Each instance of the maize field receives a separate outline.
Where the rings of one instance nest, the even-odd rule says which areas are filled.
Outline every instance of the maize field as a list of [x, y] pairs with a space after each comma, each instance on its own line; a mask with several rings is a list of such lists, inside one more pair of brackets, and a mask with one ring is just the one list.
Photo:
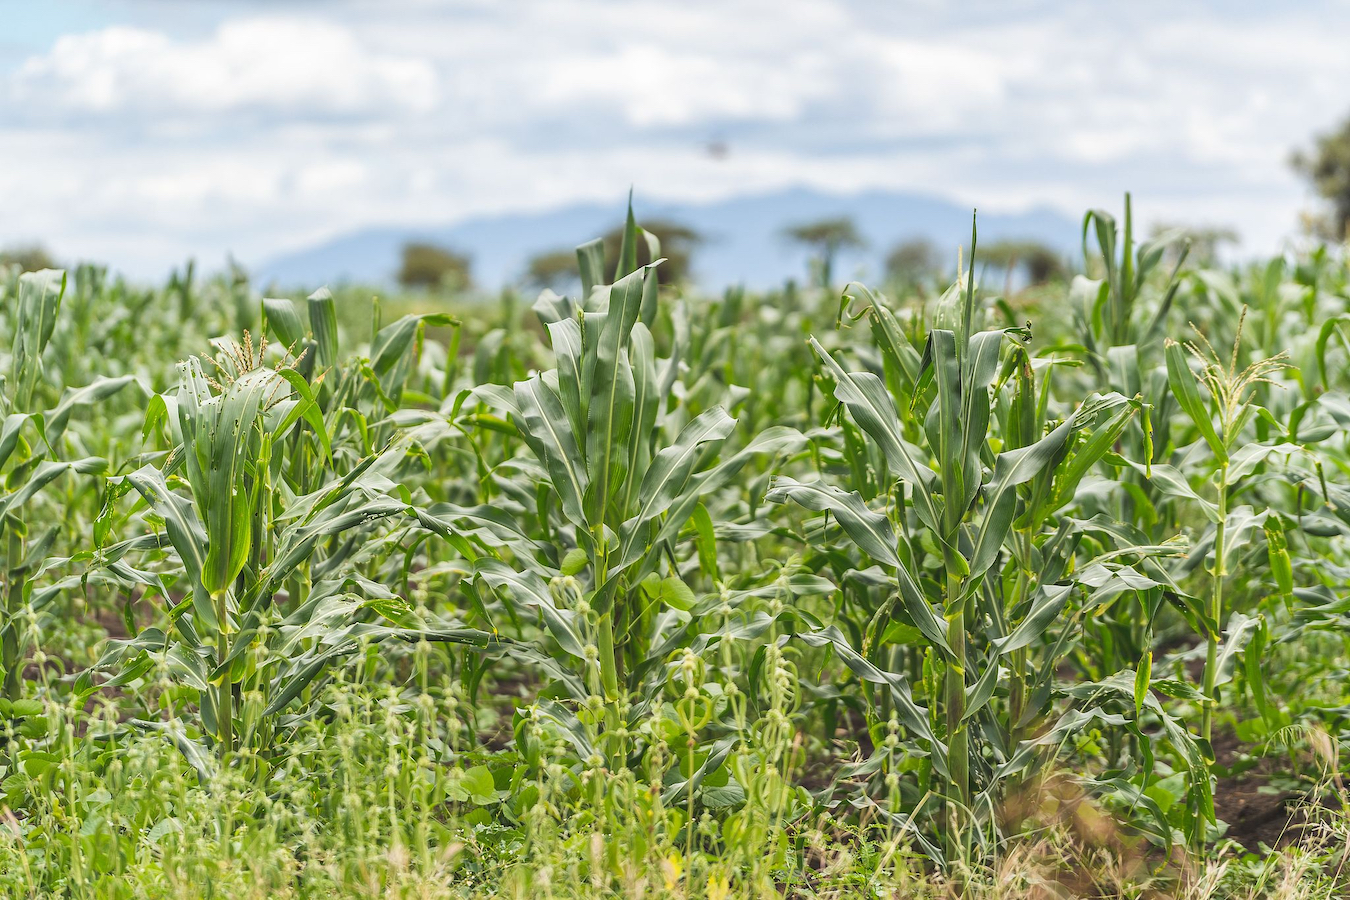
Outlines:
[[580, 292], [490, 303], [380, 298], [348, 287], [285, 299], [265, 296], [237, 272], [203, 279], [189, 268], [151, 290], [94, 268], [0, 273], [1, 360], [0, 893], [7, 897], [1226, 898], [1347, 896], [1350, 825], [1341, 749], [1350, 731], [1350, 266], [1333, 247], [1227, 268], [1193, 268], [1179, 235], [1136, 241], [1128, 197], [1122, 210], [1085, 215], [1080, 275], [1015, 293], [982, 276], [977, 228], [948, 284], [800, 286], [710, 296], [663, 283], [659, 242], [630, 216], [616, 262], [595, 241], [576, 250]]

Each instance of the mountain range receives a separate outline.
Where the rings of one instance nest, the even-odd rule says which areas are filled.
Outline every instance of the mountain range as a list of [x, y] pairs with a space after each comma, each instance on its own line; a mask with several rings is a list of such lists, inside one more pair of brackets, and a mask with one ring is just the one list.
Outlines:
[[[793, 188], [702, 203], [688, 203], [633, 199], [637, 220], [662, 218], [688, 226], [704, 237], [693, 256], [693, 277], [702, 286], [715, 289], [736, 283], [755, 289], [779, 285], [787, 278], [804, 276], [807, 252], [783, 236], [785, 226], [831, 217], [850, 216], [867, 243], [866, 249], [839, 254], [835, 272], [842, 278], [874, 278], [882, 273], [885, 254], [900, 241], [924, 237], [955, 262], [957, 248], [969, 242], [972, 210], [950, 199], [910, 192], [872, 190], [849, 194], [832, 194], [805, 188]], [[596, 237], [624, 219], [624, 197], [611, 204], [575, 204], [547, 211], [474, 216], [440, 227], [379, 227], [364, 229], [252, 265], [258, 283], [294, 288], [343, 283], [387, 285], [394, 281], [403, 244], [415, 240], [446, 246], [471, 257], [474, 282], [488, 290], [519, 282], [530, 257], [541, 252], [569, 248]], [[1057, 211], [1044, 207], [1016, 213], [981, 213], [977, 219], [980, 243], [1006, 239], [1036, 239], [1072, 257], [1078, 254], [1079, 224]]]

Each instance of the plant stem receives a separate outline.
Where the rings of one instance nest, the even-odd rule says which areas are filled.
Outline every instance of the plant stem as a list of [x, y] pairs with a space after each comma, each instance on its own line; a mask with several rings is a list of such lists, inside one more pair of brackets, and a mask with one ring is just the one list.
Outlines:
[[[1016, 747], [1020, 739], [1020, 723], [1025, 711], [1028, 691], [1025, 675], [1027, 656], [1026, 648], [1022, 647], [1012, 653], [1012, 674], [1009, 692], [1008, 738], [1010, 747]], [[1024, 529], [1020, 534], [1022, 546], [1022, 554], [1019, 563], [1019, 570], [1012, 601], [1007, 607], [1010, 612], [1021, 604], [1030, 589], [1032, 574], [1028, 569], [1032, 544], [1030, 532]]]
[[1201, 736], [1208, 742], [1212, 740], [1212, 724], [1215, 701], [1213, 696], [1217, 674], [1217, 653], [1219, 632], [1222, 628], [1223, 610], [1223, 580], [1225, 576], [1225, 536], [1227, 507], [1228, 467], [1226, 462], [1220, 466], [1218, 477], [1218, 491], [1217, 500], [1218, 520], [1216, 527], [1214, 547], [1215, 559], [1211, 582], [1211, 593], [1209, 614], [1212, 626], [1208, 631], [1206, 661], [1204, 673], [1204, 693], [1206, 698], [1202, 706]]
[[[228, 673], [223, 673], [217, 689], [216, 715], [218, 724], [220, 757], [223, 762], [232, 750], [233, 738], [233, 705], [232, 686]], [[227, 591], [221, 590], [213, 596], [217, 619], [217, 664], [223, 666], [229, 655]]]
[[23, 577], [20, 571], [23, 559], [22, 537], [18, 534], [16, 522], [12, 521], [8, 525], [7, 586], [5, 615], [0, 634], [0, 652], [4, 668], [3, 692], [5, 699], [14, 700], [20, 698], [22, 667], [18, 616], [23, 604]]
[[1027, 693], [1025, 670], [1027, 662], [1026, 648], [1020, 648], [1012, 653], [1013, 674], [1010, 689], [1010, 705], [1008, 725], [1008, 733], [1011, 746], [1015, 747], [1020, 739], [1020, 722], [1025, 712]]
[[[695, 829], [695, 821], [694, 788], [688, 787], [687, 812], [686, 859], [685, 867], [686, 887], [686, 897], [688, 894], [687, 886], [692, 883], [693, 873]], [[687, 763], [691, 780], [695, 771], [695, 758], [696, 736], [692, 731], [687, 737]]]
[[957, 600], [962, 592], [960, 578], [949, 571], [947, 578], [947, 639], [953, 655], [946, 669], [945, 697], [948, 747], [948, 764], [952, 801], [948, 804], [949, 840], [958, 843], [964, 818], [963, 808], [969, 805], [969, 761], [968, 734], [962, 721], [965, 711], [965, 659], [966, 625], [963, 605], [957, 606]]

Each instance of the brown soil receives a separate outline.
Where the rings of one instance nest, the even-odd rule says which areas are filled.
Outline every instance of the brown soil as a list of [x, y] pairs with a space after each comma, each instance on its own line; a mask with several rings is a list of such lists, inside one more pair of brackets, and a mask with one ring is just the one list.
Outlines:
[[[1277, 770], [1276, 760], [1263, 756], [1248, 770], [1219, 778], [1215, 787], [1214, 797], [1216, 817], [1229, 826], [1225, 836], [1251, 851], [1259, 851], [1262, 845], [1273, 848], [1281, 848], [1297, 842], [1306, 819], [1296, 806], [1299, 795], [1289, 791], [1277, 791], [1270, 788], [1271, 777]], [[1231, 771], [1248, 750], [1230, 731], [1216, 735], [1213, 743], [1217, 764]]]
[[[91, 602], [86, 607], [84, 619], [95, 623], [105, 631], [110, 639], [124, 640], [132, 636], [127, 630], [124, 614], [125, 598], [119, 595], [110, 603]], [[158, 610], [142, 595], [136, 597], [132, 604], [132, 614], [138, 630], [144, 629], [154, 623]]]

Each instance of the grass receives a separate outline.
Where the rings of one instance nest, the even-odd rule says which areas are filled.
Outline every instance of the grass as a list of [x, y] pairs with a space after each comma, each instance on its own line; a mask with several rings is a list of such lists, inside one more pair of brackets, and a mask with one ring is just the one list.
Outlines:
[[4, 619], [0, 626], [0, 883], [8, 896], [135, 897], [1298, 897], [1343, 897], [1350, 828], [1344, 786], [1347, 584], [1350, 268], [1328, 249], [1233, 270], [1192, 270], [1174, 237], [1136, 246], [1128, 200], [1122, 225], [1102, 210], [1084, 218], [1086, 273], [1010, 298], [982, 291], [976, 234], [955, 281], [888, 296], [883, 285], [700, 297], [660, 283], [656, 240], [629, 218], [613, 273], [597, 241], [577, 250], [583, 296], [442, 309], [321, 290], [304, 301], [259, 298], [238, 275], [201, 281], [189, 270], [151, 291], [109, 279], [101, 269], [2, 275], [10, 346], [0, 436]]

